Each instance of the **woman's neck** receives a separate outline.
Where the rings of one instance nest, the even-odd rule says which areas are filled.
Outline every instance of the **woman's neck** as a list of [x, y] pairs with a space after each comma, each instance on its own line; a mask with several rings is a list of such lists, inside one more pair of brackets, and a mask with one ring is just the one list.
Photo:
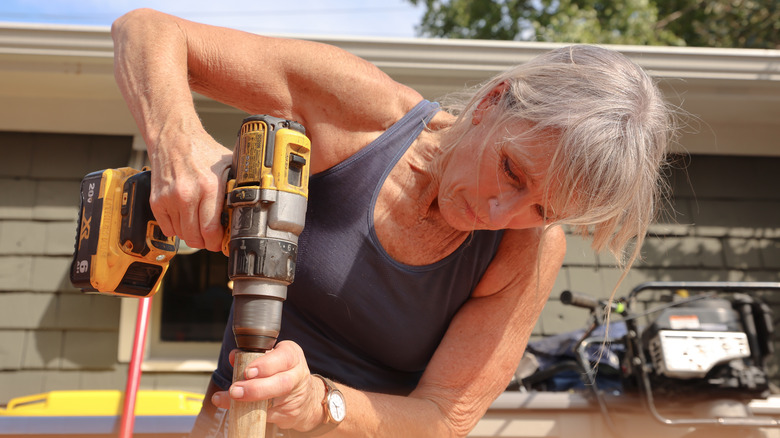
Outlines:
[[441, 138], [449, 124], [435, 124], [435, 117], [428, 129], [423, 132], [399, 161], [386, 180], [380, 193], [380, 198], [374, 213], [374, 223], [376, 231], [385, 250], [399, 262], [414, 265], [426, 265], [442, 259], [458, 248], [470, 233], [452, 228], [441, 215], [438, 206], [438, 200], [441, 169], [446, 159], [446, 154], [442, 147]]

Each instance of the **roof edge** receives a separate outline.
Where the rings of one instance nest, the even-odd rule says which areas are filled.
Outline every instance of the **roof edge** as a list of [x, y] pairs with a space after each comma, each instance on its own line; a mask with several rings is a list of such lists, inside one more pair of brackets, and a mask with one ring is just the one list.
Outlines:
[[[537, 42], [447, 39], [352, 37], [289, 35], [269, 35], [286, 38], [300, 38], [339, 46], [382, 67], [427, 70], [434, 73], [438, 70], [459, 70], [480, 71], [491, 74], [525, 61], [540, 53], [567, 44]], [[780, 81], [780, 50], [653, 46], [602, 45], [624, 53], [657, 77]], [[93, 57], [112, 58], [113, 44], [108, 26], [83, 26], [19, 23], [0, 23], [0, 55], [67, 57]]]

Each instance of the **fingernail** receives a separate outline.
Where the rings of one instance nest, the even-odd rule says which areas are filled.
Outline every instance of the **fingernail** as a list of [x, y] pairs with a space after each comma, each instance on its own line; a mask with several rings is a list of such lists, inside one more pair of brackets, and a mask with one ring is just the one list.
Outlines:
[[246, 378], [249, 379], [253, 378], [259, 375], [259, 372], [257, 368], [249, 368], [245, 370], [245, 372]]
[[230, 388], [230, 393], [231, 397], [236, 398], [242, 398], [244, 395], [244, 389], [241, 387], [235, 386]]
[[212, 404], [216, 405], [220, 404], [221, 400], [221, 396], [217, 394], [214, 394], [212, 397]]

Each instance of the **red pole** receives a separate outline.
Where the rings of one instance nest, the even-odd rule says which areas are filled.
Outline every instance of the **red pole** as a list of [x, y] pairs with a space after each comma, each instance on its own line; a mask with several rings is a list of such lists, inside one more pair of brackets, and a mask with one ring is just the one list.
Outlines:
[[119, 437], [122, 438], [132, 438], [133, 434], [135, 416], [134, 415], [137, 392], [139, 387], [141, 376], [141, 365], [143, 358], [146, 334], [149, 318], [151, 303], [151, 297], [145, 297], [140, 299], [137, 316], [135, 334], [125, 393], [123, 410], [121, 419]]

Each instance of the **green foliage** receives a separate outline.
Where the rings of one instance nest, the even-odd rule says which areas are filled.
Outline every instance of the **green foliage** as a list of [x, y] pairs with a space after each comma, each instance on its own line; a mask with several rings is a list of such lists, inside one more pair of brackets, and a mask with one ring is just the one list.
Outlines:
[[426, 8], [426, 12], [418, 29], [420, 35], [439, 37], [475, 39], [497, 39], [510, 40], [515, 39], [527, 25], [525, 21], [526, 17], [532, 15], [534, 11], [529, 2], [522, 0], [482, 0], [478, 1], [468, 0], [409, 0], [416, 5], [424, 1]]
[[774, 0], [658, 0], [659, 17], [663, 17], [658, 26], [679, 36], [690, 46], [778, 49], [780, 45], [780, 1]]
[[655, 24], [658, 20], [658, 10], [646, 0], [629, 0], [607, 1], [591, 0], [587, 1], [565, 0], [544, 0], [544, 12], [534, 23], [537, 41], [557, 41], [587, 43], [624, 44], [684, 45], [684, 41], [665, 29], [656, 29]]
[[425, 4], [426, 12], [417, 30], [419, 35], [433, 37], [546, 41], [582, 43], [661, 45], [679, 45], [723, 47], [780, 48], [780, 2], [776, 0], [408, 0], [414, 4]]

